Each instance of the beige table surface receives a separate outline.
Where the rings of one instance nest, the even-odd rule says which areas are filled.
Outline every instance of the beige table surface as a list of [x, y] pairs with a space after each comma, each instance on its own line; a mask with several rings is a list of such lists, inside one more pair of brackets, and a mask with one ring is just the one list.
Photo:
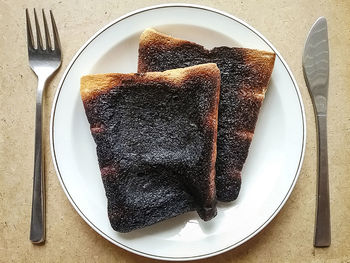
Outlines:
[[[103, 26], [127, 12], [150, 5], [168, 2], [139, 0], [70, 1], [66, 0], [48, 1], [0, 0], [0, 262], [157, 262], [128, 252], [110, 243], [88, 226], [72, 207], [59, 184], [51, 159], [49, 144], [49, 121], [51, 106], [54, 94], [64, 70], [74, 54], [92, 35]], [[305, 158], [298, 182], [289, 199], [281, 211], [271, 223], [255, 237], [239, 247], [216, 257], [199, 261], [202, 262], [350, 262], [350, 73], [350, 1], [301, 0], [289, 1], [282, 0], [258, 1], [207, 0], [187, 2], [211, 6], [235, 15], [255, 27], [273, 43], [288, 63], [298, 82], [305, 105], [307, 124], [307, 137]], [[45, 98], [45, 116], [47, 203], [47, 240], [44, 246], [34, 246], [29, 241], [29, 221], [31, 208], [34, 132], [34, 108], [36, 85], [36, 79], [28, 66], [25, 33], [25, 22], [24, 11], [25, 7], [51, 8], [54, 12], [60, 33], [64, 56], [62, 68], [51, 82]], [[330, 64], [329, 119], [328, 123], [329, 141], [329, 161], [332, 227], [332, 244], [330, 248], [317, 249], [313, 247], [313, 235], [315, 200], [316, 162], [316, 148], [314, 116], [312, 106], [302, 74], [301, 61], [304, 42], [310, 27], [318, 16], [326, 16], [329, 24]]]

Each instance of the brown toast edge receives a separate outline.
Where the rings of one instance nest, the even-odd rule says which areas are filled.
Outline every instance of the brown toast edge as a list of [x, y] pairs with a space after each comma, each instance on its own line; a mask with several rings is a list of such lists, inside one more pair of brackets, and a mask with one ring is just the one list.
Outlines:
[[216, 77], [220, 78], [220, 72], [215, 63], [206, 63], [208, 64], [203, 64], [185, 68], [174, 69], [161, 72], [133, 73], [128, 73], [124, 74], [120, 73], [112, 73], [102, 74], [86, 75], [81, 77], [80, 86], [80, 92], [82, 100], [85, 101], [92, 99], [100, 94], [107, 92], [114, 87], [122, 85], [123, 81], [127, 80], [136, 82], [159, 81], [165, 82], [167, 81], [179, 87], [180, 89], [182, 83], [191, 76], [200, 75], [204, 75], [207, 77]]

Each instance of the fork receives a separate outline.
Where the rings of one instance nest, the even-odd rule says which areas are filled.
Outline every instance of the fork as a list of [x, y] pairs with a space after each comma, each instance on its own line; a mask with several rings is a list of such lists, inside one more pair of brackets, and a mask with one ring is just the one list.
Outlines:
[[38, 20], [35, 8], [34, 10], [34, 14], [37, 42], [35, 47], [29, 12], [26, 8], [27, 42], [28, 48], [29, 63], [31, 68], [36, 75], [38, 80], [38, 85], [36, 97], [35, 137], [34, 168], [33, 186], [32, 209], [30, 231], [30, 240], [35, 244], [43, 243], [45, 240], [45, 201], [44, 166], [44, 159], [42, 135], [42, 110], [43, 94], [48, 80], [57, 70], [61, 64], [61, 50], [59, 37], [55, 21], [51, 10], [50, 10], [53, 38], [53, 44], [50, 35], [44, 10], [42, 9], [43, 20], [45, 35], [45, 48], [44, 48]]

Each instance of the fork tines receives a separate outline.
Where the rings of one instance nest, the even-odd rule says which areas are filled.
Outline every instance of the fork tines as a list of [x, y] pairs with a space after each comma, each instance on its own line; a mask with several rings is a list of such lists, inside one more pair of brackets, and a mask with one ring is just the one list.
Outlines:
[[27, 36], [28, 48], [33, 49], [37, 49], [49, 51], [60, 50], [60, 42], [58, 33], [55, 21], [53, 15], [52, 11], [50, 9], [50, 14], [52, 27], [53, 37], [53, 44], [50, 39], [50, 34], [45, 14], [44, 9], [42, 9], [43, 22], [44, 26], [45, 36], [45, 47], [44, 49], [43, 42], [40, 27], [37, 15], [35, 8], [34, 9], [34, 16], [36, 32], [36, 37], [37, 39], [36, 44], [36, 48], [35, 46], [31, 24], [29, 13], [27, 7], [26, 10], [26, 16], [27, 32]]

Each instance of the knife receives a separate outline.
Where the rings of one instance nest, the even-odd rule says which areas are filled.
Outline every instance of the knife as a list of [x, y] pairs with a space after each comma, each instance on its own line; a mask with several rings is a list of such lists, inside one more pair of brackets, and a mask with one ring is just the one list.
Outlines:
[[329, 190], [328, 173], [327, 133], [327, 102], [328, 94], [329, 72], [329, 52], [328, 37], [327, 22], [324, 17], [319, 17], [310, 30], [305, 44], [303, 57], [302, 61], [304, 76], [314, 107], [318, 137], [317, 135], [318, 147], [318, 169], [316, 217], [314, 239], [314, 247], [326, 247], [330, 246], [331, 240], [330, 215]]

